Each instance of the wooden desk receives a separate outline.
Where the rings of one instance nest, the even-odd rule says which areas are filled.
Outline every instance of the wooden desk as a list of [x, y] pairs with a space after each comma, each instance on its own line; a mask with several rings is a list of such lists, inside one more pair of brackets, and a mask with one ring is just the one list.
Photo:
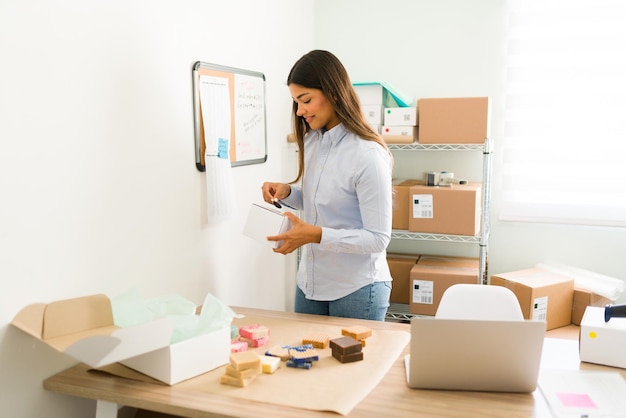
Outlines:
[[[184, 417], [248, 417], [269, 416], [277, 418], [308, 417], [340, 417], [336, 413], [315, 411], [250, 401], [207, 393], [194, 392], [182, 390], [175, 385], [169, 386], [147, 383], [101, 373], [88, 372], [88, 366], [79, 364], [44, 380], [44, 386], [47, 390], [79, 397], [97, 400], [96, 418], [116, 417], [118, 405], [122, 405]], [[412, 390], [407, 387], [403, 356], [409, 351], [408, 345], [383, 379], [365, 399], [352, 410], [348, 417], [447, 417], [497, 416], [538, 417], [550, 416], [549, 408], [538, 390], [531, 394], [420, 390]], [[300, 314], [245, 308], [234, 308], [236, 312], [251, 316], [288, 319], [345, 326], [346, 322], [365, 325], [375, 330], [400, 330], [409, 331], [409, 325], [400, 323], [368, 321]], [[577, 362], [577, 346], [569, 345], [574, 350], [565, 357], [566, 365], [560, 360], [559, 368], [587, 370], [619, 370], [626, 377], [625, 370]], [[578, 327], [573, 326], [548, 332], [547, 337], [578, 339]]]

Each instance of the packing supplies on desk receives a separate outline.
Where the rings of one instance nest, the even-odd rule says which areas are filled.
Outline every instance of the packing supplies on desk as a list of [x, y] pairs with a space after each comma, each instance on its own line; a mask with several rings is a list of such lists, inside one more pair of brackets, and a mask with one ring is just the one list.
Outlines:
[[586, 308], [580, 327], [580, 337], [579, 348], [581, 361], [615, 367], [626, 368], [626, 318], [611, 318], [607, 323], [605, 320], [605, 308], [590, 306]]
[[490, 284], [507, 287], [514, 292], [519, 302], [525, 319], [546, 320], [548, 330], [571, 324], [571, 318], [574, 290], [574, 280], [570, 277], [561, 275], [537, 268], [530, 268], [505, 273], [493, 274], [490, 279]]

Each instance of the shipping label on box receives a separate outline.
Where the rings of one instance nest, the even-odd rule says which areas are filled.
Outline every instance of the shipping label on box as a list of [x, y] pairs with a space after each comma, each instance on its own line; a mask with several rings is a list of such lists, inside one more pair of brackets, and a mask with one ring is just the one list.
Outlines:
[[412, 287], [413, 291], [412, 294], [411, 302], [415, 304], [425, 304], [432, 305], [434, 301], [434, 282], [426, 280], [413, 280]]
[[604, 316], [605, 309], [601, 307], [596, 307], [590, 306], [586, 308], [580, 327], [580, 331], [579, 352], [581, 361], [615, 367], [626, 368], [626, 318], [612, 318], [606, 323]]
[[412, 197], [413, 208], [412, 213], [412, 217], [416, 219], [432, 219], [434, 213], [433, 194], [413, 194]]
[[417, 119], [418, 112], [417, 107], [395, 107], [391, 108], [385, 108], [383, 112], [383, 125], [409, 127], [418, 125], [418, 117]]
[[244, 227], [243, 234], [260, 242], [266, 243], [273, 248], [277, 248], [283, 243], [280, 241], [268, 241], [266, 237], [280, 235], [290, 229], [291, 225], [288, 217], [284, 215], [285, 212], [269, 206], [263, 206], [253, 203], [250, 207], [246, 223]]

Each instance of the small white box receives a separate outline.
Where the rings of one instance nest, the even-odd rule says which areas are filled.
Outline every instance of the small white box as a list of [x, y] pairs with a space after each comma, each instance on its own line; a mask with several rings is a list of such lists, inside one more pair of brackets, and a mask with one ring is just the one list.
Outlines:
[[588, 306], [585, 311], [580, 327], [580, 341], [579, 352], [581, 361], [622, 368], [626, 368], [626, 318], [612, 318], [606, 323], [604, 317], [605, 307], [600, 307]]
[[382, 107], [384, 98], [384, 93], [383, 86], [379, 84], [368, 84], [366, 85], [355, 85], [353, 86], [359, 98], [362, 105], [378, 105]]
[[382, 113], [383, 109], [382, 105], [362, 105], [361, 107], [365, 120], [371, 125], [381, 125], [383, 118]]
[[381, 129], [381, 134], [384, 141], [389, 144], [409, 144], [415, 142], [417, 139], [417, 127], [413, 126], [388, 126], [384, 125]]
[[163, 348], [121, 361], [124, 365], [154, 378], [167, 384], [172, 385], [207, 372], [228, 363], [231, 349], [230, 326], [229, 326], [187, 339]]
[[383, 115], [383, 124], [390, 126], [418, 126], [418, 114], [417, 107], [395, 107], [393, 108], [384, 108]]
[[288, 217], [284, 215], [285, 212], [272, 206], [262, 206], [253, 202], [250, 208], [244, 229], [243, 234], [255, 240], [269, 244], [273, 248], [277, 248], [281, 245], [282, 241], [268, 241], [266, 237], [271, 236], [279, 235], [290, 229], [291, 223]]

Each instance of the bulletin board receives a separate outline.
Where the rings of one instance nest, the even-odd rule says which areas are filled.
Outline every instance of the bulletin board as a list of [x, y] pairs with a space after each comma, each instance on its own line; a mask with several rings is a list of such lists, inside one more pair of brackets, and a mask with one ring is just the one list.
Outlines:
[[[196, 166], [199, 171], [205, 172], [205, 155], [228, 152], [232, 166], [263, 163], [267, 160], [266, 115], [265, 102], [265, 77], [263, 73], [197, 61], [193, 66], [193, 89]], [[229, 144], [228, 150], [224, 150], [224, 144]]]

